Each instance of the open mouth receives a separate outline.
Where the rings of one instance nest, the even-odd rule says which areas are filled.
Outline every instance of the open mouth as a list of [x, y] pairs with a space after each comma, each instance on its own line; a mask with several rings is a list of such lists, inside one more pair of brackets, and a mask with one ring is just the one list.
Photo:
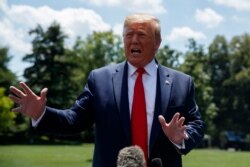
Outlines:
[[141, 53], [141, 50], [136, 48], [132, 48], [134, 49], [131, 49], [131, 53], [134, 55], [137, 55]]

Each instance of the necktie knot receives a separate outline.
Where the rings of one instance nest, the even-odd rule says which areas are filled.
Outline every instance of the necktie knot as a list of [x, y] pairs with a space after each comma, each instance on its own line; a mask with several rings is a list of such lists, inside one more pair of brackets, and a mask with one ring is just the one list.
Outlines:
[[139, 73], [137, 74], [141, 74], [145, 73], [145, 69], [143, 68], [138, 68], [136, 71]]

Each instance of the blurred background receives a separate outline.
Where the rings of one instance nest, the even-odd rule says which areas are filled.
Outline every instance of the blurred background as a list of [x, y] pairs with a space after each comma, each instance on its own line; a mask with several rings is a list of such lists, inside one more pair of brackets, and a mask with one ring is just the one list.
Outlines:
[[250, 0], [206, 0], [202, 1], [196, 0], [179, 0], [175, 1], [165, 0], [150, 1], [138, 0], [90, 0], [65, 0], [57, 1], [45, 0], [41, 1], [33, 0], [0, 0], [0, 145], [21, 144], [80, 144], [93, 142], [94, 126], [80, 134], [65, 137], [59, 136], [39, 134], [31, 128], [29, 119], [17, 113], [9, 112], [15, 106], [8, 97], [8, 89], [10, 85], [18, 86], [18, 81], [25, 81], [38, 94], [43, 87], [48, 87], [48, 105], [53, 107], [66, 108], [72, 104], [83, 88], [90, 70], [112, 63], [124, 61], [122, 37], [123, 22], [126, 15], [136, 12], [144, 12], [152, 14], [159, 18], [161, 22], [163, 40], [157, 56], [159, 63], [184, 72], [192, 76], [196, 86], [196, 98], [206, 125], [206, 134], [203, 141], [197, 148], [218, 149], [240, 151], [250, 151], [250, 31]]

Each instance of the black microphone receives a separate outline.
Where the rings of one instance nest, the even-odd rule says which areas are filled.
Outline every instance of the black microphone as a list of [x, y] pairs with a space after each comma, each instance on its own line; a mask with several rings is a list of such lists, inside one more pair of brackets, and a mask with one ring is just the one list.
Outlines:
[[152, 158], [151, 164], [152, 166], [150, 167], [163, 167], [162, 162], [163, 161], [159, 158], [154, 158], [153, 160]]
[[146, 167], [146, 164], [144, 154], [142, 149], [138, 146], [129, 146], [120, 150], [118, 155], [117, 162], [117, 167]]

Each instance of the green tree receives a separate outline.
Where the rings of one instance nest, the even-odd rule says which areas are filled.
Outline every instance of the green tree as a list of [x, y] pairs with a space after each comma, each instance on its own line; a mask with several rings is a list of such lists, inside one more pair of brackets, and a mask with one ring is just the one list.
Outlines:
[[81, 67], [79, 73], [79, 79], [81, 82], [85, 82], [90, 71], [96, 68], [98, 68], [108, 64], [121, 62], [124, 58], [123, 53], [122, 42], [119, 36], [115, 35], [114, 35], [112, 31], [108, 31], [106, 32], [92, 32], [94, 33], [90, 35], [84, 40], [78, 39], [74, 47], [74, 51], [76, 52], [78, 58], [79, 57], [80, 57]]
[[156, 57], [159, 62], [160, 63], [168, 67], [177, 69], [179, 68], [181, 63], [180, 62], [180, 61], [182, 54], [179, 52], [170, 48], [168, 45], [166, 45], [164, 46], [158, 50], [157, 57]]
[[0, 48], [0, 134], [2, 139], [8, 134], [12, 134], [15, 130], [14, 126], [15, 127], [18, 123], [17, 118], [21, 117], [21, 115], [10, 111], [14, 104], [7, 96], [8, 92], [9, 91], [7, 91], [10, 85], [15, 85], [17, 80], [15, 75], [8, 68], [8, 64], [10, 61], [12, 57], [8, 55], [8, 48], [4, 47]]
[[13, 72], [10, 72], [12, 71], [8, 69], [8, 64], [12, 57], [8, 55], [8, 48], [3, 47], [1, 48], [0, 46], [0, 87], [5, 87], [3, 88], [8, 89], [10, 85], [15, 84], [16, 84], [16, 77]]
[[213, 99], [215, 103], [218, 108], [217, 115], [214, 122], [217, 128], [215, 130], [215, 134], [216, 134], [215, 138], [217, 138], [220, 132], [227, 129], [226, 123], [228, 119], [225, 117], [230, 110], [230, 101], [228, 101], [229, 95], [228, 89], [225, 85], [225, 81], [229, 78], [230, 72], [230, 55], [228, 50], [228, 44], [224, 36], [217, 35], [209, 46], [208, 51], [208, 57], [209, 55], [207, 66], [208, 71], [210, 78], [210, 86], [213, 87]]
[[65, 40], [67, 37], [61, 30], [60, 25], [54, 22], [45, 32], [39, 24], [35, 29], [30, 31], [30, 34], [35, 36], [32, 42], [33, 49], [31, 54], [28, 54], [22, 59], [33, 64], [24, 71], [24, 76], [27, 80], [28, 83], [35, 92], [39, 92], [44, 87], [49, 87], [48, 96], [48, 100], [47, 104], [54, 107], [58, 107], [62, 108], [67, 107], [72, 104], [77, 92], [79, 91], [79, 84], [75, 82], [75, 72], [77, 68], [79, 63], [74, 52], [70, 50], [65, 48]]
[[3, 133], [9, 132], [10, 130], [15, 124], [14, 117], [15, 119], [16, 115], [14, 112], [10, 112], [12, 107], [13, 107], [13, 103], [5, 94], [5, 89], [1, 87], [0, 88], [0, 134]]
[[207, 71], [207, 66], [208, 58], [207, 54], [204, 53], [204, 48], [201, 46], [197, 46], [197, 43], [192, 39], [189, 40], [188, 50], [185, 54], [184, 61], [180, 68], [181, 70], [182, 71], [192, 76], [195, 83], [196, 96], [197, 104], [199, 105], [201, 112], [202, 115], [206, 124], [206, 133], [213, 135], [213, 134], [215, 130], [215, 126], [213, 122], [216, 116], [218, 108], [217, 107], [213, 101], [213, 89], [210, 85], [210, 78]]
[[229, 44], [230, 60], [230, 76], [225, 82], [225, 87], [227, 87], [228, 93], [227, 103], [228, 105], [228, 112], [221, 116], [227, 117], [226, 127], [231, 129], [248, 133], [250, 132], [250, 127], [246, 125], [250, 123], [250, 84], [250, 34], [244, 34], [242, 35], [233, 37]]

